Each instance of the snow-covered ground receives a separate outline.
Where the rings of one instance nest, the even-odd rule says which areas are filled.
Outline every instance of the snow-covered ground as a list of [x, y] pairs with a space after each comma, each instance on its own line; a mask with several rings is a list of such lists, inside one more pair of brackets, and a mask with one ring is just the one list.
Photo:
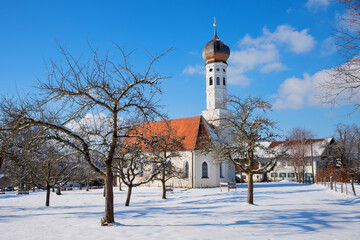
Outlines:
[[104, 209], [104, 199], [102, 195], [102, 190], [81, 191], [77, 190], [64, 192], [62, 196], [51, 195], [50, 207], [44, 207], [45, 199], [45, 192], [41, 191], [25, 195], [17, 196], [13, 193], [0, 195], [0, 239], [87, 239], [169, 239], [173, 240], [178, 239], [360, 239], [360, 198], [331, 191], [322, 185], [303, 185], [286, 183], [260, 183], [255, 185], [255, 205], [246, 205], [246, 185], [238, 185], [238, 191], [220, 192], [219, 188], [209, 189], [193, 189], [186, 191], [178, 189], [165, 200], [161, 200], [161, 189], [148, 187], [134, 189], [131, 203], [129, 207], [124, 206], [126, 191], [119, 192], [115, 187], [115, 214], [117, 225], [110, 227], [101, 227], [100, 222]]

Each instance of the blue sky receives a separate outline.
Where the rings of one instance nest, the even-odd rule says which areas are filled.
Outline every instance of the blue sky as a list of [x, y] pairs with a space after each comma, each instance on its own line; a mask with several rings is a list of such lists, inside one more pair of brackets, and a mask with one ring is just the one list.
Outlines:
[[303, 127], [313, 131], [317, 137], [330, 137], [333, 133], [334, 125], [339, 122], [347, 124], [356, 123], [360, 115], [360, 111], [349, 116], [345, 115], [352, 110], [352, 103], [334, 107], [321, 105], [315, 96], [322, 92], [315, 86], [325, 78], [324, 70], [342, 62], [334, 47], [334, 42], [331, 36], [333, 28], [339, 26], [338, 18], [344, 13], [341, 5], [324, 0], [286, 0], [210, 1], [103, 1], [0, 1], [0, 79], [1, 85], [0, 94], [9, 96], [20, 95], [35, 91], [32, 87], [37, 78], [46, 80], [45, 62], [59, 58], [56, 40], [76, 56], [89, 53], [88, 42], [103, 51], [109, 51], [111, 55], [117, 56], [113, 41], [129, 51], [135, 50], [130, 62], [139, 70], [147, 64], [146, 49], [155, 55], [173, 46], [173, 51], [166, 56], [156, 65], [155, 70], [171, 78], [164, 82], [161, 103], [171, 118], [186, 117], [199, 115], [206, 107], [204, 62], [201, 55], [203, 47], [213, 36], [213, 17], [216, 16], [218, 27], [218, 35], [230, 48], [228, 92], [240, 96], [261, 96], [275, 105], [270, 117], [278, 122], [284, 136], [293, 127]]

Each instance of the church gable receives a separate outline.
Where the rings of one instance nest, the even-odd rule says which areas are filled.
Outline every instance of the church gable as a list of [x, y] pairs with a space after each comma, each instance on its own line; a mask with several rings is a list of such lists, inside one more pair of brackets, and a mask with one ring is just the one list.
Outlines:
[[203, 117], [201, 117], [200, 121], [199, 128], [197, 136], [196, 147], [195, 149], [203, 149], [213, 143], [210, 135], [209, 130], [207, 126]]

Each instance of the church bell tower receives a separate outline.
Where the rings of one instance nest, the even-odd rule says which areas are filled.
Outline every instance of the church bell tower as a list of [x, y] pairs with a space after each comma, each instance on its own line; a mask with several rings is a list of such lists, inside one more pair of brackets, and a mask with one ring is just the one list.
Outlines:
[[227, 68], [228, 64], [226, 62], [230, 55], [230, 51], [229, 47], [218, 38], [216, 28], [216, 23], [214, 20], [214, 36], [212, 40], [207, 43], [203, 50], [202, 56], [206, 63], [205, 67], [206, 73], [206, 103], [207, 109], [202, 112], [203, 117], [211, 124], [216, 127], [222, 124], [221, 118], [229, 114], [229, 110], [227, 110], [226, 102], [227, 98]]

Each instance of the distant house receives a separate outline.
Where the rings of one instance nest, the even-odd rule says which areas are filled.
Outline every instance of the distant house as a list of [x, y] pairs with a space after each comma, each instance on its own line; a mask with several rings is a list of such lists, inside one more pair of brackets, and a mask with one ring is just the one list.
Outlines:
[[[274, 181], [279, 181], [283, 180], [296, 181], [300, 170], [307, 181], [311, 178], [314, 170], [314, 176], [316, 179], [316, 174], [323, 165], [324, 167], [324, 162], [330, 153], [330, 149], [329, 146], [334, 143], [334, 138], [324, 138], [322, 139], [307, 139], [303, 144], [301, 151], [303, 152], [305, 161], [297, 164], [295, 159], [296, 153], [294, 150], [299, 142], [283, 141], [278, 141], [263, 143], [265, 145], [269, 148], [278, 151], [287, 152], [282, 159], [278, 159], [275, 169], [265, 175], [258, 174], [254, 175], [254, 181], [263, 181], [267, 180]], [[269, 157], [261, 153], [258, 153], [259, 159], [256, 168], [260, 165], [261, 168], [266, 162]], [[247, 178], [246, 175], [241, 172], [239, 168], [236, 168], [236, 175], [246, 182]], [[297, 169], [301, 166], [301, 170]]]
[[[316, 179], [316, 174], [321, 167], [323, 162], [329, 154], [329, 146], [334, 143], [334, 138], [324, 138], [322, 139], [307, 139], [304, 145], [304, 160], [305, 158], [304, 167], [304, 175], [306, 179], [312, 178], [312, 174]], [[284, 159], [280, 159], [277, 163], [276, 167], [273, 172], [268, 173], [268, 179], [275, 181], [286, 180], [295, 181], [297, 176], [296, 169], [293, 158], [294, 156], [294, 151], [291, 150], [292, 146], [288, 146], [289, 141], [278, 141], [270, 144], [269, 148], [288, 148], [287, 155]], [[293, 142], [292, 145], [300, 144], [295, 142]]]

